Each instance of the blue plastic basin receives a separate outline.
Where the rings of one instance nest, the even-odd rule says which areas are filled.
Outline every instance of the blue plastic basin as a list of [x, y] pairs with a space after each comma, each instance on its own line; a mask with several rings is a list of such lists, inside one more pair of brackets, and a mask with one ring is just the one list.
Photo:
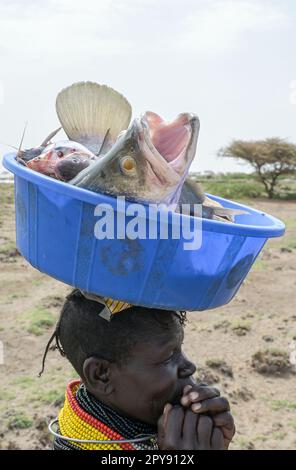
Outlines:
[[[250, 215], [237, 215], [235, 224], [202, 219], [202, 246], [196, 250], [184, 250], [184, 238], [176, 239], [108, 239], [98, 240], [94, 235], [94, 227], [98, 219], [94, 214], [94, 208], [99, 203], [108, 203], [116, 210], [116, 198], [90, 192], [53, 179], [28, 169], [17, 162], [14, 154], [9, 154], [4, 156], [3, 165], [15, 175], [16, 240], [19, 251], [35, 268], [65, 283], [99, 295], [108, 296], [139, 305], [168, 309], [191, 310], [202, 310], [211, 309], [228, 303], [236, 293], [268, 238], [281, 236], [285, 230], [284, 223], [267, 214], [222, 198], [210, 196], [227, 207], [245, 209]], [[171, 224], [175, 217], [187, 217], [173, 214]]]

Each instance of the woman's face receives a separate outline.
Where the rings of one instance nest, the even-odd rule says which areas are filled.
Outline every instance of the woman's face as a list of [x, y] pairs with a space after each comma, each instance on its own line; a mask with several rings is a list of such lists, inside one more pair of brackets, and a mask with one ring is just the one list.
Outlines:
[[184, 336], [182, 325], [177, 325], [175, 335], [164, 333], [146, 342], [137, 343], [133, 350], [127, 364], [120, 367], [113, 365], [111, 372], [111, 378], [114, 391], [108, 398], [109, 405], [120, 412], [134, 418], [150, 424], [156, 424], [163, 410], [166, 403], [179, 403], [185, 385], [195, 383], [192, 376], [196, 370], [195, 365], [187, 359], [182, 350], [182, 343]]

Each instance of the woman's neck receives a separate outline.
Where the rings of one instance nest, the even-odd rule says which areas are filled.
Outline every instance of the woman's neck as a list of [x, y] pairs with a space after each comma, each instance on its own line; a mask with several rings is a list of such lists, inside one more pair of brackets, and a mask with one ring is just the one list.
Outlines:
[[109, 405], [98, 399], [94, 395], [89, 392], [84, 384], [82, 384], [77, 391], [76, 398], [81, 407], [87, 412], [93, 416], [120, 433], [129, 436], [126, 438], [134, 438], [136, 434], [152, 434], [156, 433], [156, 426], [135, 419], [125, 415], [120, 411], [115, 409]]
[[92, 450], [158, 450], [157, 443], [156, 427], [133, 419], [125, 416], [119, 413], [106, 404], [98, 400], [91, 394], [87, 390], [81, 381], [71, 381], [67, 388], [66, 397], [64, 406], [60, 412], [58, 421], [59, 425], [58, 434], [61, 435], [54, 440], [54, 449], [67, 450], [75, 449]]

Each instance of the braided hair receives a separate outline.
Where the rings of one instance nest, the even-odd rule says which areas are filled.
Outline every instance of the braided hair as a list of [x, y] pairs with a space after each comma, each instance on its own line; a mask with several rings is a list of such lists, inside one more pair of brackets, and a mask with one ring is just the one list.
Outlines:
[[79, 289], [75, 289], [67, 296], [63, 306], [56, 326], [46, 346], [42, 361], [42, 367], [38, 377], [44, 372], [46, 358], [49, 350], [53, 347], [68, 359], [81, 378], [83, 374], [83, 362], [89, 357], [93, 356], [103, 358], [120, 366], [126, 363], [134, 346], [140, 341], [148, 341], [166, 332], [174, 335], [178, 334], [187, 321], [185, 312], [178, 312], [171, 310], [164, 310], [133, 306], [124, 310], [117, 314], [112, 315], [110, 322], [101, 317], [99, 313], [103, 310], [104, 306], [97, 302], [86, 298]]

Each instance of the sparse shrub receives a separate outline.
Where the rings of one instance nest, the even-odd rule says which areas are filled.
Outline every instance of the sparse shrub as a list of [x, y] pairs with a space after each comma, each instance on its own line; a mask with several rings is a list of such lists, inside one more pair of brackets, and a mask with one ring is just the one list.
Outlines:
[[252, 357], [252, 367], [258, 372], [262, 374], [273, 375], [281, 375], [286, 373], [292, 370], [292, 369], [287, 352], [281, 350], [275, 349], [258, 350]]
[[209, 359], [206, 361], [206, 365], [211, 368], [217, 369], [218, 370], [223, 374], [230, 377], [233, 377], [233, 372], [231, 366], [228, 365], [223, 359], [213, 358], [214, 359]]
[[30, 419], [23, 413], [16, 413], [8, 420], [8, 424], [7, 425], [10, 430], [19, 429], [25, 429], [31, 427], [33, 423], [31, 419]]

